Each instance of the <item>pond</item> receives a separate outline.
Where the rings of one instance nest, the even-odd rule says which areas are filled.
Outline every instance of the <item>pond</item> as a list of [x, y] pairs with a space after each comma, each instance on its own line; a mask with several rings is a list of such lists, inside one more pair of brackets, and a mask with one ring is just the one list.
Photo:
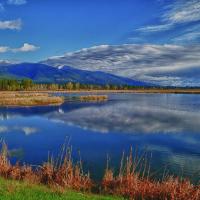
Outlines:
[[5, 141], [9, 149], [12, 153], [11, 161], [14, 162], [18, 161], [27, 163], [36, 166], [47, 160], [49, 154], [56, 156], [60, 151], [62, 145], [66, 143], [73, 148], [73, 156], [74, 160], [78, 160], [80, 156], [83, 161], [84, 168], [90, 171], [92, 177], [98, 180], [101, 177], [106, 166], [107, 156], [110, 158], [110, 164], [114, 169], [118, 169], [123, 151], [129, 153], [131, 147], [137, 150], [139, 155], [146, 151], [150, 157], [151, 172], [160, 176], [167, 169], [167, 173], [189, 178], [194, 181], [198, 181], [200, 173], [200, 95], [166, 94], [109, 94], [109, 100], [105, 102], [94, 103], [90, 102], [66, 101], [63, 105], [59, 106], [27, 107], [0, 107], [0, 138]]

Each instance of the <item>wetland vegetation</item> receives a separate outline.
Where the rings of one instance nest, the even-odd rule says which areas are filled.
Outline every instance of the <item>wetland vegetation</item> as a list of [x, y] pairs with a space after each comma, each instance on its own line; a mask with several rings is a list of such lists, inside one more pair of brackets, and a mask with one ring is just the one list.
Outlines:
[[[156, 180], [150, 176], [149, 170], [150, 166], [145, 153], [142, 157], [138, 157], [135, 153], [135, 158], [133, 156], [132, 148], [128, 157], [122, 156], [121, 164], [118, 173], [114, 172], [108, 163], [101, 181], [97, 182], [91, 178], [89, 172], [84, 172], [81, 159], [76, 163], [73, 162], [72, 155], [72, 149], [65, 146], [61, 149], [60, 157], [56, 158], [50, 157], [47, 162], [44, 163], [40, 166], [33, 168], [29, 165], [11, 164], [8, 158], [9, 152], [5, 143], [2, 143], [2, 148], [0, 156], [0, 176], [8, 180], [13, 180], [9, 186], [7, 186], [7, 190], [14, 191], [16, 188], [16, 181], [26, 182], [20, 185], [22, 193], [23, 191], [22, 187], [27, 183], [34, 185], [33, 189], [39, 190], [41, 197], [46, 194], [41, 189], [42, 184], [50, 189], [45, 189], [48, 195], [52, 195], [49, 191], [56, 191], [60, 193], [60, 197], [65, 197], [68, 191], [77, 191], [78, 193], [83, 192], [87, 194], [92, 193], [100, 195], [113, 195], [113, 200], [115, 195], [116, 196], [127, 199], [139, 199], [160, 200], [173, 199], [186, 200], [190, 199], [195, 200], [200, 200], [200, 185], [194, 185], [188, 180], [175, 177], [164, 174], [162, 180]], [[13, 195], [21, 195], [18, 188], [18, 193], [14, 193]], [[4, 181], [2, 185], [6, 185], [8, 181]], [[100, 196], [96, 199], [105, 199]], [[87, 196], [91, 198], [91, 195]], [[28, 189], [25, 193], [29, 191]], [[3, 194], [5, 195], [5, 190]]]
[[62, 97], [58, 97], [50, 95], [47, 93], [41, 93], [25, 92], [27, 93], [21, 92], [0, 92], [0, 106], [32, 106], [51, 105], [59, 105], [63, 103], [64, 101], [64, 99]]

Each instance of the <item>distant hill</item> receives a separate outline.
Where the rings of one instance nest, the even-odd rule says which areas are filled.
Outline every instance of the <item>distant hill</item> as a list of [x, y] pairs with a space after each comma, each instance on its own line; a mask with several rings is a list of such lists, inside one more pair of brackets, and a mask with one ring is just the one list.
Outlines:
[[71, 81], [72, 82], [76, 82], [90, 84], [105, 84], [126, 85], [124, 84], [139, 86], [145, 86], [150, 85], [144, 82], [137, 81], [127, 78], [116, 76], [108, 73], [96, 71], [88, 71], [77, 69], [67, 66], [65, 66], [61, 68], [56, 68], [48, 65], [37, 63], [23, 63], [19, 64], [14, 64], [2, 66], [0, 66], [0, 78], [5, 78], [5, 77], [9, 78], [13, 78], [20, 79], [27, 78], [31, 79], [36, 82], [45, 83], [63, 83]]

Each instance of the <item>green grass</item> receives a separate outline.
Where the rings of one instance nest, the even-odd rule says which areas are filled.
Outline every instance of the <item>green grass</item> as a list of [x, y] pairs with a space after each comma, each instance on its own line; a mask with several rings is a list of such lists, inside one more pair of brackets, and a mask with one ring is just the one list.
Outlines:
[[5, 180], [1, 178], [0, 179], [0, 199], [3, 200], [122, 200], [122, 198], [96, 195], [89, 194], [85, 194], [80, 192], [70, 191], [70, 190], [63, 192], [56, 190], [51, 189], [44, 186], [28, 184], [29, 183], [15, 181], [11, 180]]

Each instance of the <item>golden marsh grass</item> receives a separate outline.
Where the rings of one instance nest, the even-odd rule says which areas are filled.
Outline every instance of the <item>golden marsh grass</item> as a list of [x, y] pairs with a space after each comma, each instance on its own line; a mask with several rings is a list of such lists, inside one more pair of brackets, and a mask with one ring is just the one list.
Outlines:
[[79, 100], [83, 102], [94, 101], [94, 102], [107, 101], [108, 100], [108, 96], [106, 95], [88, 95], [86, 96], [81, 96], [80, 95]]
[[21, 92], [0, 92], [0, 106], [28, 106], [47, 105], [59, 105], [63, 103], [64, 101], [65, 100], [61, 97], [52, 96], [47, 93], [39, 93], [29, 92], [31, 93], [25, 92], [27, 93]]

